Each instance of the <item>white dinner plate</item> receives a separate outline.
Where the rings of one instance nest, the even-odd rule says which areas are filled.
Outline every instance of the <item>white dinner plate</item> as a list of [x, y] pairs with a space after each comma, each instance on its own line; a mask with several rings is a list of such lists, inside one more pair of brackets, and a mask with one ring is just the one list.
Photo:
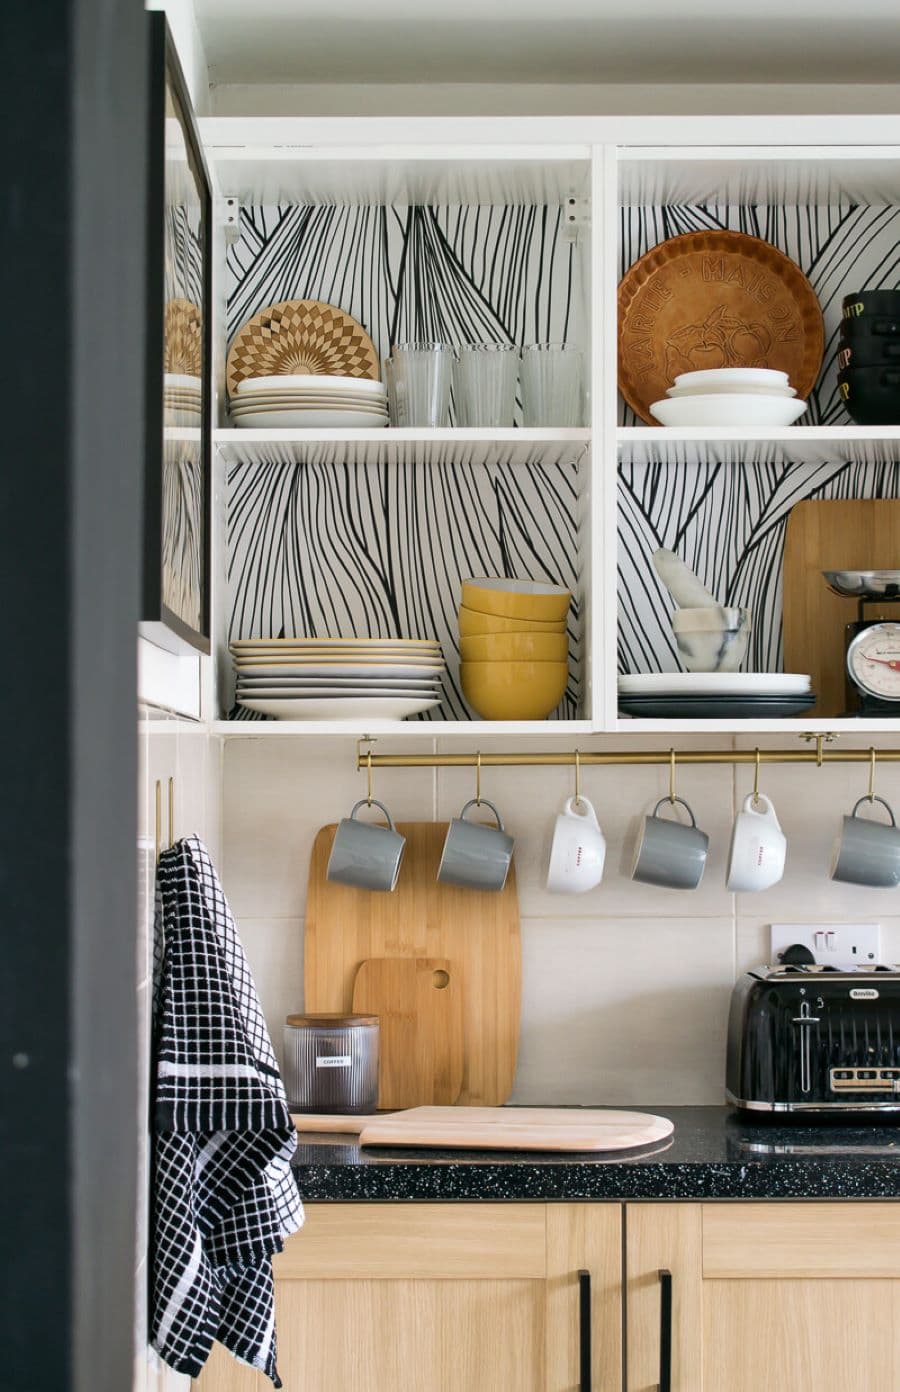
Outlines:
[[789, 387], [789, 378], [787, 373], [777, 370], [757, 368], [721, 368], [700, 370], [680, 374], [675, 377], [674, 385], [678, 387], [689, 386], [701, 387], [710, 386], [733, 384], [742, 388], [749, 386], [766, 387]]
[[202, 390], [202, 378], [191, 374], [183, 374], [167, 372], [163, 374], [164, 389], [185, 389], [198, 391]]
[[233, 640], [228, 644], [231, 650], [240, 653], [246, 650], [255, 652], [267, 649], [280, 652], [288, 652], [309, 650], [318, 651], [329, 647], [338, 650], [349, 648], [366, 650], [419, 649], [437, 650], [441, 647], [438, 640], [374, 638], [260, 638], [256, 639]]
[[701, 427], [758, 427], [781, 428], [793, 424], [807, 409], [807, 402], [765, 394], [714, 393], [665, 399], [652, 404], [649, 411], [663, 426], [676, 428]]
[[400, 720], [429, 710], [440, 704], [439, 700], [423, 698], [402, 698], [393, 696], [384, 698], [356, 698], [341, 700], [314, 698], [284, 699], [262, 698], [247, 698], [239, 701], [244, 707], [262, 714], [288, 720], [293, 719], [352, 721], [367, 719]]
[[246, 700], [277, 699], [303, 700], [308, 699], [330, 699], [342, 701], [377, 698], [382, 699], [390, 698], [433, 701], [441, 699], [441, 692], [434, 688], [388, 684], [336, 687], [324, 683], [306, 688], [297, 688], [286, 686], [265, 686], [250, 688], [239, 688], [235, 698], [240, 704]]
[[239, 690], [258, 690], [262, 687], [277, 687], [299, 694], [309, 689], [325, 687], [341, 690], [353, 689], [363, 692], [374, 686], [389, 688], [415, 689], [422, 692], [432, 691], [440, 687], [441, 676], [427, 679], [411, 678], [390, 678], [380, 677], [369, 681], [352, 678], [323, 677], [319, 678], [298, 678], [278, 676], [266, 677], [239, 678], [237, 684]]
[[242, 396], [259, 391], [295, 391], [312, 390], [330, 392], [336, 390], [345, 390], [359, 391], [362, 395], [377, 394], [385, 395], [385, 387], [382, 381], [366, 378], [326, 375], [295, 375], [284, 374], [244, 379], [237, 384], [237, 395]]
[[387, 426], [387, 416], [379, 412], [318, 409], [314, 410], [281, 409], [283, 410], [250, 412], [234, 416], [235, 423], [239, 428], [260, 429], [311, 429], [316, 428], [349, 429], [382, 428]]
[[811, 676], [804, 674], [782, 673], [681, 673], [666, 672], [622, 675], [618, 679], [618, 691], [623, 694], [662, 693], [673, 695], [701, 694], [710, 695], [736, 695], [749, 694], [785, 695], [804, 694], [811, 689]]
[[340, 410], [388, 413], [386, 402], [366, 401], [358, 397], [324, 398], [304, 397], [298, 398], [274, 396], [267, 400], [255, 399], [245, 405], [232, 400], [230, 408], [231, 415], [237, 418], [243, 415], [256, 413], [261, 410]]
[[293, 390], [286, 389], [243, 393], [231, 397], [232, 405], [237, 408], [270, 402], [283, 401], [294, 403], [316, 402], [339, 403], [350, 401], [374, 408], [384, 404], [387, 398], [385, 393], [363, 393], [349, 387], [345, 390], [327, 392], [315, 389]]
[[232, 659], [237, 665], [252, 662], [277, 663], [286, 662], [303, 664], [311, 661], [390, 662], [441, 663], [443, 659], [439, 648], [394, 648], [330, 647], [324, 646], [306, 649], [281, 649], [263, 648], [232, 652]]
[[253, 664], [237, 669], [240, 676], [299, 677], [337, 677], [364, 680], [385, 678], [392, 679], [418, 678], [424, 675], [440, 674], [444, 669], [442, 664], [419, 665], [405, 664], [379, 664], [321, 663], [280, 665]]

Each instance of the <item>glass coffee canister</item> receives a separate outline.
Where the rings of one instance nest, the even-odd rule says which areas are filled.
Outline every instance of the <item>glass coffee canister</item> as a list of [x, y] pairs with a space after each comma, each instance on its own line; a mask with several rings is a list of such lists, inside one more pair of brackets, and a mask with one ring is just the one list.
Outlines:
[[288, 1016], [284, 1028], [284, 1081], [291, 1110], [296, 1112], [361, 1114], [375, 1111], [377, 1105], [379, 1030], [378, 1017], [372, 1015], [298, 1014]]

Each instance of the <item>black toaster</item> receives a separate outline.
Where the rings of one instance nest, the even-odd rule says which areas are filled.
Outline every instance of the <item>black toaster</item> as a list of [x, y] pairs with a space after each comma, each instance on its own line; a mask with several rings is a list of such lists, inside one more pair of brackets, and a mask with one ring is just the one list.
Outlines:
[[881, 965], [845, 970], [819, 964], [756, 967], [743, 975], [733, 989], [728, 1026], [726, 1098], [733, 1107], [756, 1114], [796, 1114], [798, 1120], [819, 1114], [837, 1117], [841, 1114], [877, 1113], [884, 1119], [895, 1113], [900, 1120], [900, 969]]

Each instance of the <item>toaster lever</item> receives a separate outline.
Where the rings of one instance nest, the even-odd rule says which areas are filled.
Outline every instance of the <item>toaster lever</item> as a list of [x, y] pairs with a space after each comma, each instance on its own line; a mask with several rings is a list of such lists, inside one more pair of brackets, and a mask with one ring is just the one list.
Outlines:
[[[803, 1029], [800, 1039], [800, 1091], [807, 1095], [811, 1089], [811, 1071], [810, 1060], [811, 1056], [810, 1035], [809, 1029]], [[800, 1008], [800, 1015], [793, 1018], [793, 1024], [801, 1026], [809, 1026], [819, 1023], [819, 1017], [812, 1015], [809, 1001], [802, 1001]]]

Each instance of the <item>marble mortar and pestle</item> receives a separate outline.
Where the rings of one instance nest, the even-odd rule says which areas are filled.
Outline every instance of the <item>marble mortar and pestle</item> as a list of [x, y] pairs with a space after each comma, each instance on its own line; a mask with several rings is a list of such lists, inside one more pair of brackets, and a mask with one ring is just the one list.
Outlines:
[[678, 605], [671, 619], [681, 662], [688, 672], [733, 672], [739, 669], [747, 650], [752, 624], [750, 609], [721, 606], [690, 568], [672, 550], [660, 548], [653, 554], [653, 563], [658, 575]]

